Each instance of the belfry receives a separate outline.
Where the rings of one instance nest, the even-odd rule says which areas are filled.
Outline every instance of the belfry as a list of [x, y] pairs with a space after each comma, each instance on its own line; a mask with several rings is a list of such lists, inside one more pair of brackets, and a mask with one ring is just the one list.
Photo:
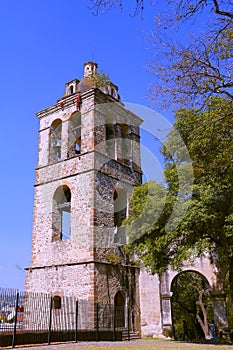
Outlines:
[[[56, 101], [58, 102], [36, 114], [40, 121], [39, 140], [39, 152], [35, 187], [31, 266], [27, 269], [26, 284], [26, 291], [50, 293], [56, 298], [64, 295], [121, 306], [130, 305], [130, 310], [139, 309], [139, 292], [138, 281], [139, 269], [131, 264], [127, 258], [122, 247], [125, 242], [124, 230], [120, 225], [128, 214], [129, 199], [134, 185], [141, 185], [140, 144], [139, 127], [142, 120], [124, 107], [120, 100], [117, 86], [110, 82], [102, 82], [98, 75], [96, 63], [89, 62], [84, 64], [84, 75], [82, 80], [74, 79], [66, 84], [64, 96]], [[140, 323], [139, 312], [136, 320], [134, 315], [134, 322]], [[125, 316], [119, 322], [124, 326]]]

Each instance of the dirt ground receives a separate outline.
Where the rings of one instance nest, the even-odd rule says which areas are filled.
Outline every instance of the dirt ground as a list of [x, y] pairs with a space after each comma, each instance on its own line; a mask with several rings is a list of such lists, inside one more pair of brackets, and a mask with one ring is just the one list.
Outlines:
[[85, 342], [58, 344], [47, 345], [43, 345], [28, 347], [16, 347], [21, 350], [25, 349], [26, 350], [96, 350], [112, 349], [117, 350], [229, 350], [233, 350], [233, 345], [221, 345], [212, 343], [204, 344], [197, 344], [166, 340], [138, 340], [127, 342]]

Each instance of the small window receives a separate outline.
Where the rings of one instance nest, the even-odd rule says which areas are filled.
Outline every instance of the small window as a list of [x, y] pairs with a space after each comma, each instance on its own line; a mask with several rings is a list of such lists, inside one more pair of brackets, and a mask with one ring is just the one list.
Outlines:
[[61, 297], [59, 296], [54, 296], [53, 299], [53, 309], [57, 309], [55, 310], [61, 309]]

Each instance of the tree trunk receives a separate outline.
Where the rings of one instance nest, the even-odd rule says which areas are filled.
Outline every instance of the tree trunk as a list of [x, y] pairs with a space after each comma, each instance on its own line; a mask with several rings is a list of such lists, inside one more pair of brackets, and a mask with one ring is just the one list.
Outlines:
[[229, 279], [230, 295], [230, 302], [232, 306], [233, 302], [233, 257], [230, 258], [229, 274]]
[[[205, 338], [205, 339], [209, 339], [209, 329], [208, 325], [207, 312], [202, 301], [202, 299], [203, 291], [200, 291], [198, 302], [198, 305], [201, 310], [201, 311], [203, 315], [203, 321], [197, 312], [196, 317], [203, 331]], [[198, 311], [198, 308], [197, 309]]]

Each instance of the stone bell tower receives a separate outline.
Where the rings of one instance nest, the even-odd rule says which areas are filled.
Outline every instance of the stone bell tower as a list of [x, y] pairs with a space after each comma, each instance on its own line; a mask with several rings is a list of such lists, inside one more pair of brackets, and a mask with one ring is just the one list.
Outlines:
[[34, 212], [31, 267], [27, 268], [26, 291], [41, 292], [49, 292], [55, 295], [73, 295], [80, 299], [93, 300], [103, 303], [131, 303], [132, 310], [139, 303], [138, 286], [138, 269], [130, 264], [122, 249], [125, 239], [124, 231], [121, 225], [122, 221], [128, 214], [129, 198], [134, 185], [141, 185], [141, 175], [139, 129], [142, 120], [124, 107], [120, 100], [117, 86], [110, 82], [106, 83], [94, 78], [98, 76], [97, 63], [89, 62], [84, 64], [84, 75], [81, 80], [75, 79], [67, 83], [64, 95], [57, 103], [37, 113], [40, 123], [38, 164], [36, 168], [36, 177], [34, 201]]

